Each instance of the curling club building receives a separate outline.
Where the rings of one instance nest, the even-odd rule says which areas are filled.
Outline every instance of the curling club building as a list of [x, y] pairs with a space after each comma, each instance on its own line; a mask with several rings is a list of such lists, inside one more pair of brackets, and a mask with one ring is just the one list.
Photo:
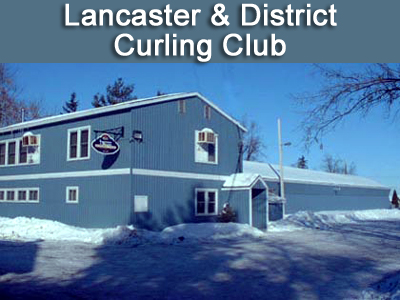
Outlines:
[[[280, 218], [282, 214], [283, 204], [278, 197], [269, 197], [268, 181], [265, 175], [266, 169], [243, 173], [241, 142], [246, 129], [239, 123], [199, 93], [181, 93], [126, 102], [116, 105], [92, 109], [20, 123], [0, 129], [0, 216], [12, 217], [23, 216], [54, 220], [73, 225], [85, 227], [108, 227], [127, 224], [158, 230], [170, 225], [187, 222], [202, 222], [215, 221], [224, 204], [229, 202], [237, 214], [237, 222], [246, 223], [262, 229], [266, 228], [269, 220]], [[368, 191], [386, 189], [382, 186]], [[269, 183], [276, 186], [276, 178]], [[290, 192], [287, 197], [290, 201]]]

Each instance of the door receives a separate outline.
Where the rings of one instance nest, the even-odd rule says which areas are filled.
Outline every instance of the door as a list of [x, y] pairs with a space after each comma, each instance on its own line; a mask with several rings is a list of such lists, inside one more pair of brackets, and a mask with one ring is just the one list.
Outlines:
[[253, 188], [251, 189], [252, 207], [252, 226], [253, 226], [259, 229], [266, 229], [267, 227], [267, 208], [266, 204], [267, 200], [266, 193], [266, 189]]

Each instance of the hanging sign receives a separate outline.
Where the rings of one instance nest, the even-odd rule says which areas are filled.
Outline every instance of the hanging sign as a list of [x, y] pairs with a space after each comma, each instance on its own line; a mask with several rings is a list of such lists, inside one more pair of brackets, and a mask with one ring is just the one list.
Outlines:
[[119, 145], [109, 134], [105, 133], [104, 133], [99, 136], [99, 137], [92, 141], [91, 145], [94, 150], [99, 153], [105, 155], [112, 155], [116, 153], [120, 150], [120, 146]]

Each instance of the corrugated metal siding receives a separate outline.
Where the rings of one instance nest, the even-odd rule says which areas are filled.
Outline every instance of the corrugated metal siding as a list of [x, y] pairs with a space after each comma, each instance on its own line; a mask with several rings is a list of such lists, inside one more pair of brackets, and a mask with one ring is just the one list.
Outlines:
[[251, 193], [252, 197], [252, 216], [253, 220], [252, 225], [257, 228], [262, 229], [266, 229], [267, 223], [267, 207], [266, 205], [267, 201], [266, 190], [256, 189], [253, 188]]
[[[211, 117], [210, 121], [204, 118], [204, 102], [196, 98], [186, 100], [186, 113], [181, 115], [178, 111], [178, 106], [177, 101], [173, 101], [160, 104], [143, 107], [139, 109], [132, 110], [132, 114], [133, 130], [139, 130], [143, 132], [144, 139], [143, 143], [133, 143], [133, 154], [132, 167], [137, 168], [152, 169], [172, 171], [230, 175], [241, 168], [238, 164], [239, 158], [239, 151], [238, 147], [239, 139], [239, 128], [216, 111], [212, 109]], [[195, 163], [195, 130], [201, 130], [208, 127], [218, 134], [218, 164]]]
[[[133, 185], [133, 194], [131, 199], [130, 220], [132, 224], [141, 227], [159, 230], [167, 226], [183, 223], [204, 222], [216, 221], [217, 216], [195, 216], [195, 188], [201, 188], [220, 189], [224, 182], [200, 180], [181, 179], [162, 177], [142, 176], [136, 175], [132, 177]], [[149, 203], [149, 212], [143, 213], [134, 213], [133, 200], [134, 195], [147, 195]], [[218, 193], [218, 213], [222, 210], [223, 205], [226, 201], [226, 194], [220, 191]]]
[[[285, 195], [287, 200], [286, 207], [286, 213], [293, 213], [304, 210], [316, 211], [329, 210], [358, 210], [369, 209], [388, 208], [389, 204], [388, 199], [389, 190], [383, 189], [360, 188], [352, 187], [342, 187], [339, 189], [334, 186], [291, 183], [285, 183]], [[279, 184], [275, 182], [267, 182], [269, 188], [279, 193]]]
[[[100, 117], [83, 120], [71, 121], [67, 123], [60, 123], [55, 125], [25, 130], [41, 135], [41, 160], [39, 165], [13, 166], [0, 167], [0, 175], [34, 174], [39, 173], [79, 171], [129, 167], [130, 163], [130, 145], [129, 140], [131, 131], [130, 128], [130, 113], [126, 111], [118, 114], [108, 114]], [[107, 163], [107, 157], [99, 154], [91, 149], [90, 159], [86, 160], [71, 161], [67, 161], [67, 153], [68, 129], [81, 127], [91, 125], [91, 140], [95, 137], [94, 130], [105, 130], [114, 128], [124, 126], [125, 130], [125, 137], [118, 141], [121, 147], [116, 159], [113, 164]], [[0, 137], [0, 140], [21, 137], [24, 132], [17, 132], [12, 135], [4, 135]]]
[[250, 223], [249, 216], [249, 190], [228, 190], [226, 191], [222, 191], [221, 195], [222, 194], [226, 200], [230, 205], [236, 215], [236, 222], [245, 224], [249, 224]]
[[279, 220], [283, 218], [283, 204], [281, 203], [269, 203], [268, 209], [269, 207], [268, 213], [269, 217], [269, 221], [275, 221]]
[[[125, 188], [130, 185], [129, 178], [129, 174], [124, 176], [118, 176], [78, 178], [20, 181], [9, 182], [5, 184], [1, 182], [0, 187], [15, 188], [19, 188], [36, 187], [40, 188], [40, 203], [0, 203], [0, 215], [8, 217], [22, 216], [49, 219], [59, 221], [68, 224], [87, 227], [110, 227], [122, 224], [127, 224], [129, 221], [127, 213], [130, 209], [130, 196], [129, 189]], [[79, 186], [79, 204], [72, 204], [66, 203], [66, 186]]]

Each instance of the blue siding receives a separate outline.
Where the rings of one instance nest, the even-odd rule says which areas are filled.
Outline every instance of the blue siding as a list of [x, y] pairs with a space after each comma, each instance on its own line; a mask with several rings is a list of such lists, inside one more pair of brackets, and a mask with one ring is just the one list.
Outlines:
[[[143, 132], [144, 139], [143, 143], [133, 143], [132, 164], [133, 168], [155, 169], [160, 170], [201, 173], [229, 175], [241, 170], [241, 163], [239, 160], [239, 150], [238, 146], [240, 139], [240, 129], [231, 122], [214, 110], [212, 110], [210, 121], [204, 118], [204, 102], [197, 98], [186, 101], [186, 114], [178, 114], [177, 101], [173, 101], [155, 105], [151, 105], [138, 109], [132, 110], [132, 126], [133, 130], [139, 130]], [[210, 127], [218, 136], [218, 164], [195, 163], [195, 131]]]
[[[129, 185], [129, 176], [119, 176], [96, 177], [76, 178], [54, 179], [6, 182], [8, 183], [0, 182], [0, 187], [15, 188], [40, 187], [40, 199], [39, 203], [0, 203], [0, 215], [8, 217], [13, 217], [22, 216], [49, 219], [59, 221], [68, 224], [87, 227], [108, 227], [123, 224], [128, 224], [129, 220], [126, 212], [130, 210], [130, 201]], [[66, 203], [66, 186], [79, 186], [79, 204], [74, 204]]]
[[250, 223], [249, 216], [249, 191], [247, 190], [231, 190], [227, 191], [223, 191], [222, 194], [224, 195], [224, 199], [226, 199], [226, 202], [229, 202], [231, 207], [234, 211], [236, 215], [236, 222], [245, 224], [249, 224]]
[[[285, 195], [287, 200], [286, 207], [286, 213], [290, 214], [299, 211], [309, 210], [312, 211], [337, 210], [357, 210], [370, 209], [389, 208], [389, 202], [388, 198], [389, 190], [385, 189], [379, 189], [352, 187], [342, 187], [338, 191], [334, 186], [322, 185], [291, 183], [285, 183]], [[275, 182], [267, 182], [269, 188], [274, 190], [276, 193], [279, 192], [279, 184]]]
[[275, 221], [279, 220], [283, 218], [283, 205], [285, 204], [279, 203], [269, 203], [269, 208], [268, 213], [269, 217], [269, 221]]
[[257, 228], [262, 229], [266, 229], [267, 225], [267, 204], [266, 206], [267, 200], [266, 192], [265, 188], [263, 189], [257, 189], [253, 188], [251, 192], [252, 200], [252, 216], [253, 220], [252, 225]]

